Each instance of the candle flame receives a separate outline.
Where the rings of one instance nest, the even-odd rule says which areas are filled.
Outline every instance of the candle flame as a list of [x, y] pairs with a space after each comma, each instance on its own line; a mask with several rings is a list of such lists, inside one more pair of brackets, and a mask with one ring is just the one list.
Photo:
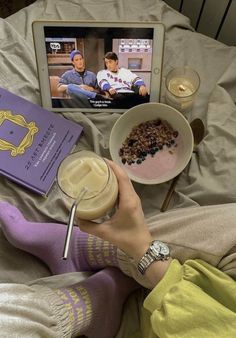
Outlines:
[[185, 91], [186, 89], [186, 87], [182, 85], [178, 85], [180, 86], [178, 87], [179, 91]]

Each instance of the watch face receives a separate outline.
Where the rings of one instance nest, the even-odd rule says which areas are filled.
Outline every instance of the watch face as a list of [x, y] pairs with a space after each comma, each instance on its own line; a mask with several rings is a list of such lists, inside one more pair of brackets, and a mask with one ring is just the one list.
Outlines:
[[155, 255], [159, 255], [160, 254], [165, 256], [169, 255], [169, 249], [167, 245], [159, 241], [154, 241], [152, 245], [152, 251]]
[[160, 243], [160, 249], [161, 247], [160, 252], [160, 253], [164, 255], [164, 256], [169, 255], [169, 250], [168, 246], [163, 243]]

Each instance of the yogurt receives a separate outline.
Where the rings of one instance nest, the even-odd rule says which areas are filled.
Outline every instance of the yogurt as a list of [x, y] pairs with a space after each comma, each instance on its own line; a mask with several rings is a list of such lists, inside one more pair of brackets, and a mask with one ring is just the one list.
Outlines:
[[182, 150], [182, 141], [180, 135], [176, 140], [176, 146], [169, 148], [165, 146], [162, 150], [160, 150], [152, 157], [149, 153], [141, 164], [133, 163], [131, 165], [125, 164], [126, 170], [137, 177], [150, 180], [167, 176], [168, 172], [172, 172], [174, 168], [176, 168], [179, 158], [181, 158], [180, 153]]

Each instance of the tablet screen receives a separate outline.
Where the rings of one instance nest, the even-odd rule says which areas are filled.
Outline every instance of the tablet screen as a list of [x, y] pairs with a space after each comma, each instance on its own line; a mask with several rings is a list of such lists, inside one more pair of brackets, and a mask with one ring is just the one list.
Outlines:
[[[152, 101], [158, 101], [160, 82], [153, 86], [154, 49], [154, 27], [143, 27], [128, 25], [128, 27], [101, 27], [100, 25], [86, 26], [70, 23], [72, 24], [59, 26], [54, 24], [43, 25], [44, 48], [39, 51], [45, 50], [47, 69], [40, 77], [42, 83], [48, 82], [48, 92], [47, 105], [51, 106], [52, 110], [77, 110], [86, 111], [103, 110], [107, 111], [126, 110], [136, 105]], [[36, 55], [40, 52], [36, 50]], [[41, 84], [41, 88], [46, 87]]]

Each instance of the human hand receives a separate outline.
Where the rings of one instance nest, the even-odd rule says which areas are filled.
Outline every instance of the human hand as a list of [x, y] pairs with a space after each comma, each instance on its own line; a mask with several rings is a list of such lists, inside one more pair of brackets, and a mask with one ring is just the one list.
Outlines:
[[93, 222], [79, 219], [79, 226], [81, 230], [101, 238], [117, 246], [138, 262], [148, 248], [151, 241], [153, 240], [148, 229], [144, 216], [140, 200], [134, 189], [132, 184], [125, 171], [113, 162], [108, 160], [106, 160], [117, 177], [119, 189], [119, 201], [117, 209], [114, 215], [108, 220], [100, 224]]
[[143, 86], [140, 86], [139, 90], [139, 94], [142, 96], [146, 96], [147, 94], [147, 90], [146, 86], [142, 85]]
[[112, 95], [116, 94], [116, 90], [114, 88], [110, 88], [108, 91], [110, 95]]
[[68, 93], [67, 92], [68, 85], [62, 84], [58, 84], [57, 89], [58, 91], [62, 93], [64, 92]]

